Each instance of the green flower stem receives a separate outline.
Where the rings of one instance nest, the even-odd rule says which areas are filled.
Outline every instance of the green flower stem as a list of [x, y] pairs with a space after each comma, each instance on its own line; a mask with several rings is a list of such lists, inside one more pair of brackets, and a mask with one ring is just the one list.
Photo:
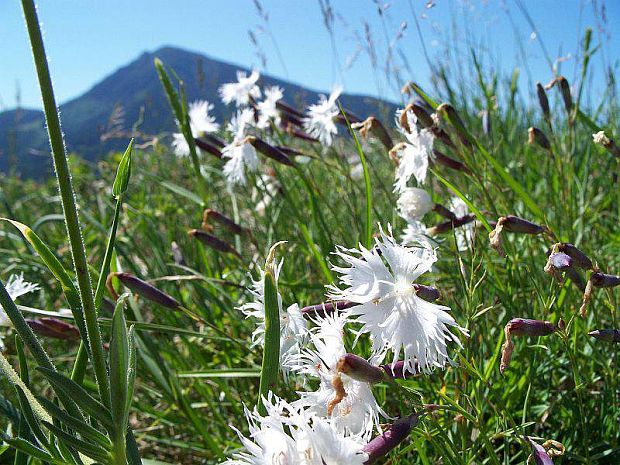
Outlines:
[[105, 359], [103, 351], [101, 335], [97, 321], [97, 315], [93, 297], [92, 288], [75, 200], [71, 178], [67, 160], [59, 116], [55, 99], [45, 51], [35, 5], [33, 0], [22, 0], [23, 11], [30, 39], [33, 57], [39, 81], [53, 159], [59, 187], [75, 271], [78, 283], [89, 343], [92, 355], [94, 370], [100, 396], [103, 403], [108, 407], [110, 402], [109, 387]]

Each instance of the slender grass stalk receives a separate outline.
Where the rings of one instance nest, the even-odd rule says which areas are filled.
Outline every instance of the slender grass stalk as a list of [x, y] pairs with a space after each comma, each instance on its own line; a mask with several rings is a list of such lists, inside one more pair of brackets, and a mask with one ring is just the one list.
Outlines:
[[61, 197], [66, 226], [85, 319], [88, 337], [96, 379], [101, 399], [105, 405], [109, 406], [110, 396], [106, 365], [103, 351], [101, 335], [97, 320], [97, 313], [95, 307], [90, 277], [71, 178], [58, 111], [53, 90], [47, 59], [34, 0], [22, 0], [22, 6], [31, 44], [32, 52], [40, 87], [55, 170]]

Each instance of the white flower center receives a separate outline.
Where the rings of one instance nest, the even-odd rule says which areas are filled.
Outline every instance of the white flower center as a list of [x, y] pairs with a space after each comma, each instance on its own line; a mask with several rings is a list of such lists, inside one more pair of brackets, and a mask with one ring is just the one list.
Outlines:
[[396, 296], [404, 296], [411, 293], [413, 290], [413, 286], [405, 276], [398, 276], [395, 281], [393, 291]]

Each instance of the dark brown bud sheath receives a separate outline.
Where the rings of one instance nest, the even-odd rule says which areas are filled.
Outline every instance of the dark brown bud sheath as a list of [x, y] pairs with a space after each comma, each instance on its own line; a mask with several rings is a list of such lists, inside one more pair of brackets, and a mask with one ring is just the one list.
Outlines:
[[475, 219], [475, 215], [469, 214], [462, 217], [452, 220], [441, 223], [433, 227], [428, 230], [429, 235], [434, 235], [447, 232], [455, 228], [457, 228], [474, 221]]
[[471, 170], [467, 166], [461, 162], [450, 157], [449, 157], [442, 152], [434, 148], [433, 151], [434, 161], [447, 167], [458, 171], [462, 171], [471, 174]]
[[343, 117], [342, 113], [340, 113], [335, 118], [337, 122], [341, 124], [345, 124], [345, 117], [346, 115], [346, 121], [347, 119], [350, 124], [357, 123], [358, 123], [362, 120], [358, 116], [349, 111], [345, 109], [343, 110], [345, 115]]
[[222, 158], [222, 153], [220, 149], [214, 145], [210, 143], [197, 138], [195, 138], [195, 143], [197, 147], [203, 151], [211, 154], [218, 158]]
[[146, 282], [129, 273], [121, 272], [113, 272], [108, 275], [108, 281], [113, 277], [115, 277], [126, 287], [136, 294], [150, 301], [171, 309], [177, 309], [181, 306], [174, 298]]
[[299, 139], [311, 142], [319, 142], [318, 139], [313, 137], [306, 133], [295, 128], [294, 125], [289, 122], [282, 121], [281, 125], [284, 131], [288, 134]]
[[601, 330], [595, 330], [588, 333], [588, 335], [594, 338], [604, 341], [618, 343], [620, 342], [620, 330], [616, 329], [605, 329]]
[[315, 315], [321, 318], [323, 318], [338, 311], [344, 310], [360, 304], [354, 302], [348, 301], [339, 301], [337, 302], [328, 302], [304, 307], [300, 310], [302, 314], [307, 317], [314, 317]]
[[367, 138], [372, 130], [373, 134], [380, 140], [387, 150], [390, 150], [393, 146], [393, 142], [389, 134], [386, 129], [383, 125], [378, 119], [373, 116], [369, 116], [365, 121], [359, 123], [355, 123], [351, 125], [352, 129], [358, 129], [362, 138]]
[[276, 146], [276, 148], [286, 154], [290, 159], [290, 157], [303, 156], [307, 156], [304, 153], [294, 148], [283, 146]]
[[463, 121], [456, 110], [453, 106], [447, 103], [442, 103], [444, 104], [439, 105], [436, 110], [438, 114], [442, 114], [446, 116], [452, 125], [455, 129], [460, 140], [463, 145], [469, 148], [472, 148], [472, 143], [469, 138], [470, 136]]
[[209, 143], [221, 149], [227, 145], [225, 141], [216, 135], [205, 133], [200, 137], [205, 140]]
[[386, 378], [386, 373], [380, 367], [372, 365], [365, 359], [355, 354], [347, 353], [339, 359], [336, 366], [337, 372], [345, 374], [351, 378], [361, 382], [365, 382], [371, 384], [375, 384], [384, 381]]
[[439, 214], [441, 216], [447, 219], [452, 220], [456, 220], [457, 218], [455, 214], [450, 210], [442, 205], [437, 203], [433, 206], [432, 210]]
[[509, 321], [505, 326], [504, 331], [506, 340], [502, 347], [502, 353], [500, 367], [500, 372], [503, 374], [508, 367], [515, 347], [512, 341], [512, 336], [545, 336], [551, 334], [557, 330], [553, 322], [529, 319], [516, 318]]
[[537, 145], [541, 147], [546, 150], [551, 151], [551, 145], [547, 137], [542, 130], [535, 127], [530, 127], [528, 130], [528, 143], [531, 145]]
[[418, 297], [429, 302], [433, 302], [439, 298], [440, 294], [439, 290], [433, 287], [414, 283], [413, 286], [415, 290]]
[[620, 285], [620, 276], [601, 273], [599, 272], [594, 272], [590, 277], [590, 281], [594, 287], [599, 288], [610, 288], [615, 287]]
[[557, 251], [562, 252], [566, 254], [571, 257], [573, 265], [585, 269], [593, 269], [593, 264], [590, 258], [583, 252], [573, 245], [569, 243], [557, 243]]
[[172, 241], [171, 246], [174, 262], [178, 265], [186, 265], [186, 263], [182, 253], [181, 249], [177, 243], [175, 242], [177, 241]]
[[206, 232], [201, 230], [193, 229], [188, 232], [188, 235], [195, 238], [205, 245], [217, 251], [224, 253], [229, 253], [241, 258], [240, 254], [234, 247], [229, 244]]
[[385, 457], [388, 453], [396, 447], [408, 437], [412, 429], [419, 424], [420, 418], [423, 414], [414, 413], [406, 417], [397, 420], [382, 434], [376, 437], [363, 447], [363, 451], [367, 453], [369, 457], [364, 465], [371, 465], [381, 458]]
[[215, 210], [211, 209], [205, 209], [203, 215], [203, 221], [201, 226], [204, 230], [209, 232], [213, 230], [213, 227], [209, 223], [210, 218], [223, 226], [233, 234], [240, 235], [248, 231], [236, 223], [231, 219], [223, 214]]
[[406, 109], [410, 109], [414, 113], [416, 117], [418, 122], [422, 128], [430, 128], [434, 126], [434, 121], [430, 115], [423, 106], [414, 103], [409, 105]]
[[414, 377], [420, 375], [421, 371], [418, 364], [416, 362], [415, 369], [415, 373], [405, 372], [404, 369], [405, 361], [398, 361], [393, 364], [391, 363], [387, 364], [383, 364], [379, 366], [390, 378], [395, 379], [406, 379]]
[[547, 122], [550, 122], [550, 110], [549, 101], [544, 88], [540, 82], [537, 82], [536, 86], [537, 90], [537, 94], [540, 106], [544, 117]]
[[304, 118], [304, 114], [299, 111], [286, 103], [279, 100], [276, 104], [276, 108], [284, 112], [294, 116], [298, 118]]
[[547, 453], [544, 447], [536, 443], [532, 439], [528, 438], [532, 448], [532, 452], [531, 457], [533, 458], [535, 465], [554, 465], [552, 460]]
[[560, 90], [566, 111], [570, 114], [573, 108], [573, 102], [570, 89], [570, 86], [566, 78], [562, 76], [557, 78], [557, 83], [559, 84]]
[[282, 114], [281, 115], [281, 122], [285, 123], [301, 128], [303, 127], [303, 118], [299, 118], [293, 115], [284, 113]]
[[285, 153], [273, 146], [267, 143], [261, 139], [255, 136], [249, 136], [244, 140], [252, 145], [253, 145], [256, 150], [266, 156], [278, 162], [289, 166], [293, 166], [293, 163]]
[[79, 331], [77, 327], [59, 319], [50, 317], [46, 317], [33, 320], [25, 320], [35, 333], [43, 337], [47, 337], [65, 340], [78, 340], [80, 337]]

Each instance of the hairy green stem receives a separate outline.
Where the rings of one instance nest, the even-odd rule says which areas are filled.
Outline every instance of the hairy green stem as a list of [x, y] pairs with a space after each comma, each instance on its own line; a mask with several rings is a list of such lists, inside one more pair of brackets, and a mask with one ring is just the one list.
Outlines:
[[65, 148], [58, 111], [54, 95], [48, 64], [34, 0], [22, 0], [22, 5], [31, 45], [33, 57], [39, 81], [51, 149], [60, 192], [68, 236], [81, 299], [95, 374], [100, 396], [103, 403], [108, 406], [110, 401], [107, 372], [100, 331], [97, 321], [97, 314], [94, 303], [91, 281], [89, 273], [76, 204]]

